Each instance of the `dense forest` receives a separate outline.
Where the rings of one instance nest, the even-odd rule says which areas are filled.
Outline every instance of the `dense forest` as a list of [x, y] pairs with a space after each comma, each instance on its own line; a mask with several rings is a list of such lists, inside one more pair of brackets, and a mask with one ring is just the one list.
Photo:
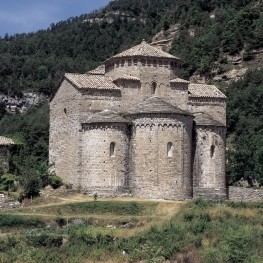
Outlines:
[[[194, 74], [200, 74], [208, 79], [215, 74], [223, 71], [228, 67], [226, 57], [230, 55], [245, 54], [244, 58], [248, 60], [253, 59], [249, 52], [263, 48], [263, 5], [261, 1], [240, 0], [118, 0], [110, 2], [108, 6], [100, 10], [51, 25], [48, 29], [28, 34], [7, 35], [0, 40], [0, 92], [4, 94], [22, 96], [22, 91], [40, 92], [50, 95], [55, 91], [62, 77], [65, 72], [84, 72], [98, 65], [111, 56], [140, 42], [143, 38], [150, 42], [153, 36], [162, 29], [168, 30], [171, 25], [179, 24], [179, 31], [174, 38], [170, 52], [184, 60], [182, 77], [188, 78]], [[262, 164], [263, 154], [262, 122], [263, 70], [250, 72], [242, 79], [226, 88], [228, 99], [228, 139], [229, 143], [228, 172], [231, 184], [243, 177], [250, 180], [256, 179], [263, 184], [263, 168]], [[14, 147], [14, 153], [11, 163], [11, 173], [20, 178], [21, 184], [25, 185], [25, 181], [39, 186], [46, 184], [49, 176], [47, 172], [48, 140], [48, 105], [43, 104], [23, 114], [10, 115], [4, 112], [3, 105], [0, 105], [0, 134], [13, 137], [22, 144], [18, 147]]]

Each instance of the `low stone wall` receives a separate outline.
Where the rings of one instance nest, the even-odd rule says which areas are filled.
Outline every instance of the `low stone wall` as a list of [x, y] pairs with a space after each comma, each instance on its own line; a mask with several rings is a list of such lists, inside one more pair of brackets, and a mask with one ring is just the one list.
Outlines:
[[236, 187], [230, 186], [229, 189], [229, 200], [234, 201], [263, 201], [263, 189], [259, 189], [240, 187]]
[[7, 196], [2, 193], [0, 193], [0, 210], [7, 209], [12, 209], [20, 207], [21, 205], [18, 201], [12, 200], [7, 197]]

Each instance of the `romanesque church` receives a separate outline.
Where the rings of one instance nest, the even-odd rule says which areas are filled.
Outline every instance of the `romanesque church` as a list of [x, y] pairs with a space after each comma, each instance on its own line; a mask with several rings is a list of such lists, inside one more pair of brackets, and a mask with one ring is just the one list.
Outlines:
[[186, 80], [179, 78], [182, 63], [180, 59], [144, 42], [110, 58], [97, 68], [84, 74], [66, 73], [60, 86], [50, 101], [50, 139], [49, 158], [51, 169], [67, 183], [89, 194], [96, 193], [100, 195], [122, 195], [126, 193], [130, 193], [137, 197], [159, 199], [182, 200], [201, 197], [207, 199], [226, 198], [225, 153], [226, 127], [226, 96], [213, 85], [193, 84]]

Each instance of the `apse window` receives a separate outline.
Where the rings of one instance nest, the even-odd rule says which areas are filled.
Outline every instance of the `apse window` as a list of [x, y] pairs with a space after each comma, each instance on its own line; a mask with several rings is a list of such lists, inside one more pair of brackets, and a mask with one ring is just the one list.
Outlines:
[[114, 157], [115, 155], [115, 148], [116, 146], [115, 142], [111, 142], [110, 147], [110, 157]]
[[214, 158], [215, 150], [215, 145], [212, 145], [210, 149], [210, 155], [212, 159]]
[[157, 83], [155, 82], [153, 82], [151, 88], [151, 93], [152, 95], [156, 94]]
[[172, 142], [168, 142], [167, 147], [167, 157], [172, 158], [173, 156], [173, 147], [174, 149], [173, 144]]

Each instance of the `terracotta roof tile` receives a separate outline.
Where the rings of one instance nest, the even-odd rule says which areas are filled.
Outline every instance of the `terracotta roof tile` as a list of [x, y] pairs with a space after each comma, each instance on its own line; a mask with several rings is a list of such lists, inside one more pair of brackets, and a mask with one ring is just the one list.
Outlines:
[[99, 66], [93, 70], [87, 72], [87, 74], [96, 75], [104, 75], [105, 73], [105, 65], [101, 65]]
[[91, 117], [90, 117], [85, 121], [82, 122], [84, 123], [124, 123], [128, 122], [126, 119], [115, 112], [109, 110], [105, 110], [103, 111], [95, 114]]
[[177, 78], [170, 80], [170, 83], [191, 83], [188, 81], [183, 79]]
[[134, 107], [129, 110], [128, 109], [128, 114], [136, 114], [155, 113], [160, 113], [188, 115], [192, 115], [191, 114], [185, 111], [184, 111], [177, 107], [171, 104], [156, 96], [152, 96], [154, 97], [149, 97], [145, 99]]
[[152, 46], [144, 41], [142, 41], [142, 43], [125, 51], [113, 56], [113, 58], [130, 57], [150, 57], [163, 58], [167, 58], [178, 59], [178, 58], [172, 55], [157, 48]]
[[220, 98], [226, 98], [226, 96], [217, 88], [213, 85], [199, 84], [190, 84], [188, 88], [189, 92], [189, 96], [192, 97], [203, 97]]
[[120, 90], [112, 81], [109, 77], [106, 77], [102, 75], [82, 74], [66, 73], [65, 76], [66, 80], [67, 79], [74, 84], [77, 88], [82, 89], [89, 89], [116, 90]]
[[2, 136], [0, 136], [0, 145], [10, 145], [15, 144], [13, 140], [9, 138]]
[[193, 114], [195, 118], [194, 117], [194, 122], [195, 120], [197, 126], [225, 126], [225, 125], [216, 120], [214, 120], [212, 116], [209, 115], [202, 112], [198, 112]]

